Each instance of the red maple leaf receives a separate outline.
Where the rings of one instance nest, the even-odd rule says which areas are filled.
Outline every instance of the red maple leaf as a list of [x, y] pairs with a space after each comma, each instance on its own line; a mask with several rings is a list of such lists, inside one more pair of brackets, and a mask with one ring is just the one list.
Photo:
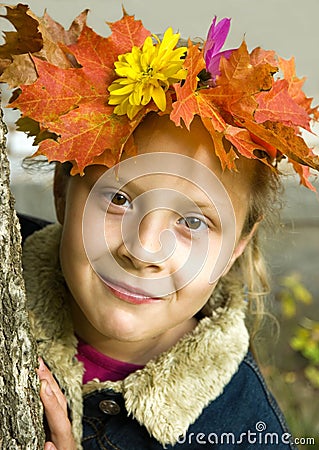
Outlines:
[[[69, 161], [73, 162], [74, 167], [71, 172], [72, 176], [78, 173], [82, 175], [86, 166], [103, 162], [106, 166], [111, 167], [119, 161], [125, 145], [126, 154], [134, 154], [134, 143], [132, 139], [132, 133], [136, 127], [147, 113], [156, 109], [156, 105], [152, 103], [144, 110], [139, 113], [134, 120], [129, 120], [126, 115], [120, 116], [113, 114], [113, 107], [100, 104], [85, 103], [80, 105], [78, 109], [72, 111], [51, 123], [47, 123], [49, 130], [61, 136], [58, 141], [50, 139], [41, 142], [36, 155], [45, 155], [51, 161], [58, 161], [62, 162]], [[128, 147], [125, 144], [129, 141]]]
[[76, 44], [68, 46], [68, 50], [72, 52], [75, 57], [86, 73], [94, 72], [103, 69], [109, 74], [110, 78], [107, 82], [111, 82], [115, 76], [114, 69], [114, 63], [117, 59], [119, 55], [131, 51], [133, 46], [141, 46], [144, 42], [147, 36], [150, 36], [150, 32], [144, 28], [141, 21], [134, 19], [134, 16], [130, 16], [125, 13], [122, 19], [114, 23], [107, 23], [112, 30], [112, 34], [106, 38], [97, 34], [89, 27], [85, 26]]
[[[39, 59], [33, 59], [39, 76], [35, 83], [31, 85], [22, 86], [22, 92], [17, 99], [10, 106], [19, 108], [24, 115], [33, 119], [41, 123], [46, 127], [50, 123], [57, 119], [62, 115], [66, 114], [80, 104], [86, 102], [92, 102], [104, 104], [107, 97], [103, 83], [95, 83], [94, 79], [88, 77], [82, 69], [71, 68], [67, 69], [62, 69]], [[99, 80], [106, 80], [106, 75], [102, 68], [99, 75]]]
[[[85, 166], [89, 165], [95, 157], [100, 155], [106, 150], [112, 148], [112, 151], [107, 152], [108, 159], [107, 163], [111, 166], [117, 162], [118, 155], [121, 151], [125, 140], [116, 140], [113, 136], [120, 135], [129, 135], [131, 131], [131, 124], [126, 116], [119, 116], [112, 114], [113, 107], [87, 103], [79, 106], [79, 108], [70, 112], [59, 119], [47, 124], [49, 129], [59, 135], [60, 135], [59, 142], [50, 139], [42, 142], [39, 147], [37, 154], [42, 154], [47, 156], [50, 162], [56, 160], [63, 162], [66, 161], [75, 161], [79, 172], [83, 173]], [[118, 145], [114, 148], [114, 142]]]
[[[112, 34], [107, 38], [98, 35], [90, 28], [84, 24], [78, 42], [67, 47], [61, 46], [65, 51], [71, 53], [76, 59], [80, 67], [68, 68], [61, 68], [39, 59], [34, 59], [38, 76], [37, 81], [31, 85], [22, 86], [22, 92], [19, 96], [10, 106], [19, 108], [22, 112], [24, 117], [37, 121], [42, 134], [35, 137], [40, 140], [43, 135], [45, 140], [41, 143], [37, 154], [43, 154], [51, 161], [73, 161], [74, 166], [73, 173], [79, 172], [83, 173], [84, 167], [91, 164], [108, 149], [107, 165], [112, 165], [117, 162], [125, 144], [137, 123], [136, 121], [129, 121], [126, 116], [121, 117], [113, 114], [113, 107], [107, 105], [108, 94], [107, 87], [114, 78], [114, 61], [121, 52], [131, 50], [132, 45], [141, 45], [150, 33], [142, 25], [140, 21], [135, 21], [134, 17], [126, 15], [116, 25], [111, 23]], [[155, 107], [151, 104], [140, 113], [139, 118]], [[57, 140], [46, 138], [51, 135], [43, 132], [43, 128], [54, 134], [50, 136], [58, 136]], [[122, 34], [126, 36], [124, 40]]]

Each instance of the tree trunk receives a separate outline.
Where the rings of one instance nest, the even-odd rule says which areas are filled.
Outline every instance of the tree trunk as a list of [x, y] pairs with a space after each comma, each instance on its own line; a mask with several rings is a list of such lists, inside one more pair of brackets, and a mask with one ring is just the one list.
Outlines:
[[0, 450], [28, 450], [42, 450], [44, 445], [44, 436], [42, 424], [43, 413], [38, 394], [39, 384], [35, 370], [37, 363], [36, 345], [31, 333], [26, 306], [26, 299], [21, 267], [21, 239], [18, 220], [14, 210], [14, 200], [10, 191], [9, 182], [10, 169], [6, 153], [5, 137], [6, 129], [2, 119], [2, 112], [0, 107], [0, 263], [1, 267], [0, 278]]

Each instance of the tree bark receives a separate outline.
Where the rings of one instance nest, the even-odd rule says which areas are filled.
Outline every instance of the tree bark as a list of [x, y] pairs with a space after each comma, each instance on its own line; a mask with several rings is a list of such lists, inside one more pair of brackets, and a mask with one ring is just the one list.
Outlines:
[[14, 210], [14, 200], [9, 187], [10, 173], [9, 164], [6, 152], [6, 127], [2, 118], [2, 111], [0, 107], [0, 263], [1, 267], [0, 278], [0, 449], [5, 450], [13, 449], [34, 450], [42, 450], [44, 445], [44, 436], [42, 422], [43, 412], [39, 397], [39, 384], [35, 370], [37, 366], [37, 358], [36, 345], [31, 333], [26, 306], [26, 298], [21, 266], [21, 239], [19, 223]]

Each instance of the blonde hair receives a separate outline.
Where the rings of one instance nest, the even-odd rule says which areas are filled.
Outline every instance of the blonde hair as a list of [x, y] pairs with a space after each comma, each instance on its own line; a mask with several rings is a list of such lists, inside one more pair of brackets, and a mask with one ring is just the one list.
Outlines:
[[209, 303], [218, 306], [226, 306], [234, 294], [243, 296], [247, 302], [247, 324], [251, 338], [251, 343], [259, 330], [265, 314], [265, 301], [270, 290], [269, 272], [264, 256], [262, 243], [266, 238], [267, 232], [270, 228], [273, 231], [279, 223], [279, 212], [282, 206], [281, 198], [282, 186], [279, 177], [278, 171], [267, 166], [257, 160], [253, 179], [248, 208], [248, 211], [242, 232], [243, 238], [249, 234], [256, 223], [261, 221], [261, 225], [257, 229], [249, 241], [242, 255], [237, 259], [228, 273], [220, 279], [214, 291]]

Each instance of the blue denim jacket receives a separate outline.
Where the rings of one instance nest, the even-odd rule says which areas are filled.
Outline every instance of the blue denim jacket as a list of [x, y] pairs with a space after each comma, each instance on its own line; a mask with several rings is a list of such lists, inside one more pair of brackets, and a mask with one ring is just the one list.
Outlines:
[[[268, 449], [285, 450], [298, 448], [293, 444], [293, 438], [288, 430], [283, 416], [276, 402], [267, 388], [263, 378], [250, 352], [241, 364], [238, 371], [219, 397], [205, 408], [194, 424], [190, 426], [185, 436], [181, 436], [178, 443], [173, 446], [169, 445], [167, 449], [178, 448], [187, 450], [214, 449], [257, 449], [264, 450]], [[86, 395], [84, 399], [83, 436], [83, 449], [88, 450], [147, 450], [160, 450], [164, 447], [148, 434], [145, 428], [140, 425], [133, 419], [127, 416], [122, 395], [106, 390], [101, 392]]]

